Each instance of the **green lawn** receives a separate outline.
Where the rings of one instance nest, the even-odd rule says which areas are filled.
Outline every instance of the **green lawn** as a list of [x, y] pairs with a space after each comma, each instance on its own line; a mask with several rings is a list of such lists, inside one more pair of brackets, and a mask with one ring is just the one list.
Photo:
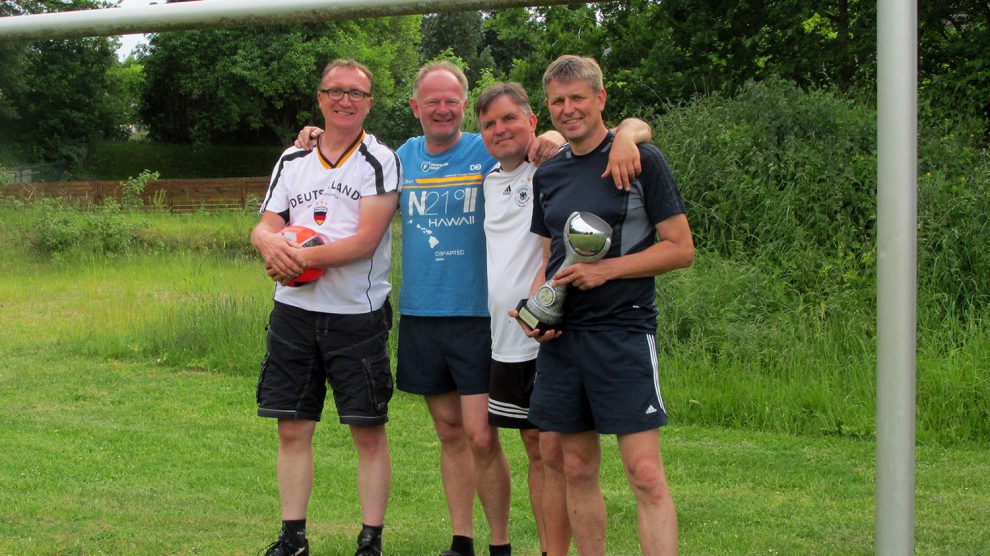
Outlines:
[[[278, 510], [274, 474], [275, 436], [273, 422], [254, 417], [254, 379], [230, 374], [183, 371], [149, 364], [63, 355], [42, 347], [4, 353], [0, 363], [0, 454], [0, 554], [252, 554], [276, 534]], [[874, 443], [840, 438], [814, 438], [733, 430], [672, 426], [663, 431], [664, 452], [680, 518], [681, 549], [684, 554], [871, 554], [874, 522]], [[944, 449], [924, 446], [918, 449], [917, 554], [990, 554], [990, 460], [984, 447]], [[424, 407], [417, 398], [398, 394], [392, 406], [391, 436], [394, 462], [394, 487], [385, 536], [389, 555], [435, 554], [447, 539], [446, 516], [436, 466], [437, 443]], [[310, 513], [310, 534], [316, 554], [350, 554], [360, 515], [354, 493], [354, 461], [346, 429], [335, 424], [332, 415], [317, 432], [317, 483]], [[635, 554], [635, 508], [621, 473], [613, 441], [607, 440], [603, 485], [610, 515], [609, 554]], [[523, 489], [524, 454], [512, 434], [502, 434], [512, 462], [514, 482], [512, 536], [518, 555], [537, 555], [537, 544]]]

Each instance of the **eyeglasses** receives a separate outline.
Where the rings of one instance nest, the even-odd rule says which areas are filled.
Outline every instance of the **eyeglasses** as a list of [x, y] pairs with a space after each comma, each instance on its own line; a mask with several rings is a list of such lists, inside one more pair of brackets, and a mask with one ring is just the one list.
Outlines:
[[327, 95], [329, 99], [337, 101], [342, 99], [346, 94], [352, 102], [361, 102], [372, 97], [371, 93], [356, 89], [346, 90], [338, 88], [322, 88], [317, 90]]

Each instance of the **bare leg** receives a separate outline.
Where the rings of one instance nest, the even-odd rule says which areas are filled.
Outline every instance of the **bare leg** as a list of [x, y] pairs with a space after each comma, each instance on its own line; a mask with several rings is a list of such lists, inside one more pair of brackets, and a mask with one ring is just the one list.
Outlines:
[[460, 396], [455, 392], [425, 397], [433, 420], [441, 447], [441, 476], [451, 520], [452, 534], [473, 537], [473, 504], [475, 488], [474, 460], [470, 450], [461, 414]]
[[541, 552], [547, 552], [546, 534], [543, 513], [543, 462], [540, 455], [539, 432], [535, 429], [521, 429], [520, 436], [526, 451], [528, 462], [527, 479], [530, 503], [534, 518], [540, 543]]
[[567, 507], [566, 479], [564, 473], [564, 465], [559, 434], [550, 432], [539, 432], [541, 456], [544, 468], [543, 479], [543, 498], [542, 503], [544, 524], [546, 531], [546, 551], [549, 556], [566, 556], [569, 550], [571, 542], [571, 531]]
[[659, 442], [659, 429], [653, 429], [648, 431], [618, 436], [619, 447], [626, 474], [637, 500], [638, 528], [641, 548], [643, 556], [672, 556], [677, 554], [677, 523], [675, 507], [667, 483]]
[[510, 500], [510, 473], [507, 459], [500, 444], [498, 429], [488, 424], [488, 394], [461, 396], [461, 410], [464, 424], [474, 461], [476, 488], [489, 525], [491, 537], [489, 543], [496, 545], [509, 544], [508, 527]]
[[277, 479], [283, 520], [294, 520], [305, 519], [313, 484], [313, 457], [312, 440], [316, 424], [313, 420], [289, 420], [279, 419], [278, 424], [279, 446], [277, 460]]
[[359, 499], [362, 511], [363, 524], [375, 526], [383, 525], [391, 483], [391, 461], [385, 425], [365, 426], [353, 426], [349, 427], [358, 456], [357, 482]]
[[601, 450], [598, 432], [590, 432], [559, 434], [563, 454], [567, 504], [571, 528], [575, 538], [578, 554], [582, 556], [605, 556], [605, 546], [606, 512], [600, 487], [599, 476], [601, 460]]

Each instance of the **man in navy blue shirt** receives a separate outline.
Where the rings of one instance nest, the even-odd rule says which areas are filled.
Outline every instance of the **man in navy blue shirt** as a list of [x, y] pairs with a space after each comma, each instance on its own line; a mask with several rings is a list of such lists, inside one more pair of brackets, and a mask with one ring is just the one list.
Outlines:
[[[560, 330], [533, 330], [524, 325], [527, 334], [541, 342], [537, 363], [537, 377], [531, 401], [530, 420], [541, 429], [560, 433], [571, 525], [580, 555], [604, 555], [606, 512], [599, 481], [601, 459], [600, 434], [616, 434], [624, 467], [636, 498], [640, 544], [644, 555], [676, 554], [677, 545], [676, 511], [666, 480], [659, 442], [659, 428], [668, 422], [661, 395], [656, 346], [655, 276], [692, 264], [695, 249], [682, 200], [662, 154], [653, 145], [640, 145], [642, 172], [627, 191], [601, 177], [614, 136], [602, 122], [606, 98], [600, 67], [593, 59], [562, 55], [548, 67], [542, 80], [553, 124], [569, 144], [537, 170], [533, 181], [535, 200], [531, 230], [543, 239], [545, 265], [533, 280], [532, 292], [552, 276], [555, 284], [569, 284]], [[564, 223], [573, 211], [592, 212], [612, 226], [612, 245], [602, 260], [559, 268], [564, 258]]]

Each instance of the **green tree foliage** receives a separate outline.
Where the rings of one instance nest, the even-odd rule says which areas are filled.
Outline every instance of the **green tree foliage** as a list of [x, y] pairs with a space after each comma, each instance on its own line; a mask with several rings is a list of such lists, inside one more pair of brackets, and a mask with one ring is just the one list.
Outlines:
[[493, 58], [494, 66], [492, 70], [493, 74], [508, 75], [512, 70], [516, 62], [530, 57], [541, 42], [540, 31], [527, 8], [514, 8], [494, 11], [488, 14], [483, 21], [483, 44]]
[[138, 110], [143, 89], [143, 65], [133, 57], [128, 57], [127, 59], [112, 66], [108, 73], [108, 80], [110, 109], [118, 137], [127, 138], [137, 126], [141, 124]]
[[544, 67], [560, 54], [573, 53], [594, 56], [605, 71], [613, 120], [657, 106], [668, 100], [685, 100], [696, 94], [717, 91], [731, 93], [748, 80], [777, 74], [802, 84], [837, 84], [844, 89], [870, 80], [875, 72], [875, 10], [873, 4], [856, 0], [832, 0], [809, 3], [796, 0], [769, 3], [728, 1], [704, 2], [696, 0], [633, 0], [592, 4], [581, 3], [496, 13], [488, 27], [502, 41], [516, 40], [523, 44], [520, 58], [514, 60], [508, 76], [537, 88]]
[[470, 84], [475, 84], [484, 70], [492, 68], [495, 64], [490, 48], [484, 44], [483, 23], [482, 13], [477, 11], [467, 11], [426, 15], [422, 21], [422, 35], [421, 50], [424, 59], [434, 59], [444, 52], [450, 52], [461, 60]]
[[354, 58], [368, 65], [375, 75], [375, 108], [368, 126], [372, 130], [379, 116], [390, 113], [388, 106], [406, 95], [403, 79], [412, 74], [418, 61], [413, 45], [419, 44], [419, 17], [406, 17], [243, 29], [163, 33], [152, 36], [148, 51], [143, 57], [145, 90], [140, 113], [155, 139], [176, 143], [257, 144], [287, 143], [302, 124], [323, 122], [314, 99], [323, 66], [337, 57]]
[[[35, 161], [63, 161], [74, 165], [83, 157], [87, 144], [92, 140], [107, 136], [113, 130], [107, 72], [116, 62], [114, 52], [115, 40], [103, 36], [82, 39], [37, 41], [29, 44], [4, 44], [0, 49], [0, 123], [5, 131], [5, 140], [16, 143], [24, 159]], [[6, 2], [0, 5], [0, 15], [19, 15], [105, 7], [104, 3], [91, 0], [26, 0], [15, 3]]]
[[978, 118], [984, 130], [984, 140], [990, 140], [990, 5], [984, 0], [952, 0], [943, 2], [919, 3], [919, 35], [922, 47], [919, 51], [919, 83], [925, 100], [940, 114], [957, 122], [967, 118]]

